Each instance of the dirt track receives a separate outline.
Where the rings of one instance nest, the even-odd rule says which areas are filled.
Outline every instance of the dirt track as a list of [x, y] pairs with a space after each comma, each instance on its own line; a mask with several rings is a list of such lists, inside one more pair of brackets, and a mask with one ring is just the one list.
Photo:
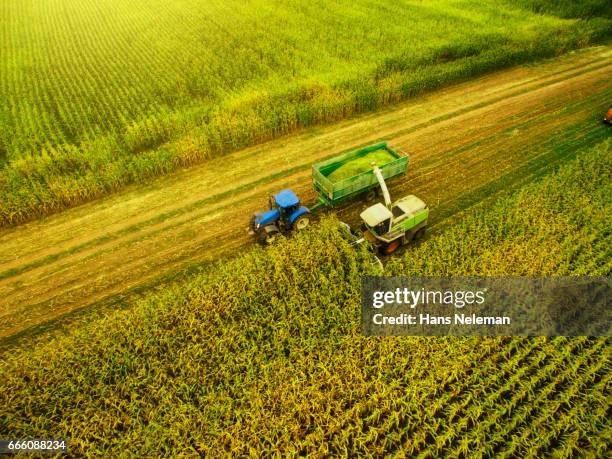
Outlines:
[[[598, 47], [541, 64], [510, 69], [457, 85], [384, 111], [253, 147], [129, 190], [120, 194], [15, 228], [0, 231], [0, 338], [5, 338], [175, 272], [193, 263], [217, 259], [252, 243], [245, 230], [249, 215], [265, 206], [268, 195], [287, 186], [293, 188], [307, 205], [315, 199], [310, 187], [310, 163], [380, 139], [390, 140], [411, 154], [408, 176], [390, 186], [393, 197], [415, 192], [431, 205], [434, 225], [439, 225], [478, 199], [529, 178], [542, 169], [571, 155], [576, 149], [610, 133], [598, 120], [612, 98], [612, 48]], [[343, 219], [352, 221], [364, 203], [356, 203], [338, 210]]]

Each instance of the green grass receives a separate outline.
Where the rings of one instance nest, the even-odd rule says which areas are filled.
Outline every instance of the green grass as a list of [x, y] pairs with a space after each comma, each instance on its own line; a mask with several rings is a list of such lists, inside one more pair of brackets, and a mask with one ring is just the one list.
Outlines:
[[358, 1], [324, 2], [231, 1], [198, 2], [194, 0], [135, 2], [116, 1], [82, 2], [51, 0], [21, 2], [6, 0], [0, 6], [0, 225], [17, 223], [114, 192], [120, 188], [235, 149], [283, 135], [300, 128], [330, 122], [393, 103], [439, 86], [513, 64], [551, 56], [609, 37], [611, 20], [593, 16], [598, 9], [568, 16], [564, 9], [547, 8], [546, 15], [536, 14], [532, 4], [517, 7], [503, 0], [480, 2], [466, 0], [406, 1], [395, 3]]
[[[360, 276], [372, 272], [366, 250], [355, 251], [340, 235], [335, 220], [326, 217], [319, 225], [270, 249], [255, 249], [149, 296], [134, 309], [123, 311], [26, 351], [14, 350], [0, 366], [0, 438], [68, 438], [75, 454], [156, 456], [184, 454], [225, 455], [347, 455], [449, 456], [468, 455], [603, 456], [609, 445], [609, 338], [367, 338], [360, 335]], [[610, 275], [608, 216], [611, 210], [612, 142], [606, 141], [561, 166], [557, 171], [488, 206], [469, 210], [461, 221], [387, 262], [386, 274], [551, 275]]]
[[545, 14], [552, 14], [566, 18], [584, 18], [600, 16], [612, 19], [612, 10], [607, 0], [515, 0], [511, 0], [513, 4], [528, 8], [538, 13]]

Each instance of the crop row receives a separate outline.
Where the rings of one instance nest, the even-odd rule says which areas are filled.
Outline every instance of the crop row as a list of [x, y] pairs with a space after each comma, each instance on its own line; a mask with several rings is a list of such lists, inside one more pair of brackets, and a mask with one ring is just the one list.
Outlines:
[[[75, 452], [112, 456], [128, 451], [133, 455], [295, 455], [383, 455], [432, 457], [440, 454], [473, 456], [602, 455], [608, 438], [607, 412], [610, 387], [609, 338], [536, 338], [514, 337], [458, 338], [368, 338], [359, 332], [360, 276], [373, 273], [366, 248], [355, 250], [343, 238], [334, 219], [326, 218], [316, 227], [269, 249], [257, 248], [229, 261], [221, 262], [187, 280], [152, 292], [134, 309], [122, 311], [46, 343], [7, 355], [0, 368], [0, 437], [69, 438]], [[482, 272], [455, 259], [457, 274], [484, 274], [495, 264], [495, 272], [509, 275], [526, 273], [512, 258], [512, 246], [531, 247], [530, 257], [547, 257], [548, 274], [584, 273], [583, 259], [574, 251], [548, 249], [571, 239], [585, 252], [584, 240], [610, 239], [609, 230], [597, 219], [577, 236], [576, 229], [599, 212], [609, 214], [610, 141], [569, 161], [556, 172], [485, 208], [469, 212], [461, 221], [386, 264], [387, 274], [449, 274], [443, 252], [480, 259]], [[585, 274], [609, 275], [611, 266], [604, 262]], [[547, 253], [536, 253], [529, 241]]]

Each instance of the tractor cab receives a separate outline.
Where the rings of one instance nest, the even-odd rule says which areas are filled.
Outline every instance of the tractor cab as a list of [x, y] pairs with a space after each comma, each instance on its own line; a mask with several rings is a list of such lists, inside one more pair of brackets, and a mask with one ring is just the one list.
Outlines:
[[310, 219], [310, 213], [309, 209], [301, 205], [298, 197], [292, 190], [286, 189], [269, 198], [269, 210], [264, 212], [256, 213], [253, 217], [251, 223], [251, 231], [257, 235], [259, 241], [263, 243], [271, 243], [279, 232], [287, 232], [293, 229], [302, 229], [309, 225]]
[[273, 198], [276, 208], [280, 211], [281, 217], [286, 220], [290, 218], [293, 213], [299, 210], [300, 206], [300, 200], [292, 190], [285, 189], [275, 195]]

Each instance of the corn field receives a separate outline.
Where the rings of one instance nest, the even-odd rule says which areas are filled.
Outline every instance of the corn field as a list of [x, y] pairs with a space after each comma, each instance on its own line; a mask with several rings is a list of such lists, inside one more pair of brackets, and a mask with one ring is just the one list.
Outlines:
[[364, 1], [293, 1], [256, 0], [246, 3], [236, 0], [121, 1], [7, 0], [0, 5], [0, 225], [15, 224], [105, 195], [124, 187], [221, 154], [311, 126], [335, 121], [406, 99], [445, 84], [513, 64], [554, 55], [602, 40], [610, 35], [611, 23], [596, 7], [560, 19], [555, 8], [537, 8], [525, 1], [520, 8], [505, 0], [478, 2], [466, 0], [404, 1], [394, 7]]
[[[7, 355], [0, 368], [0, 437], [67, 438], [74, 454], [116, 457], [126, 453], [137, 456], [205, 455], [209, 457], [281, 455], [335, 456], [458, 457], [604, 457], [609, 447], [610, 343], [608, 338], [409, 338], [369, 338], [360, 335], [360, 278], [373, 271], [365, 248], [356, 251], [342, 237], [333, 217], [326, 217], [314, 228], [268, 249], [258, 248], [229, 261], [220, 262], [185, 281], [157, 289], [132, 310], [118, 312], [50, 342]], [[561, 166], [559, 170], [486, 207], [472, 209], [459, 221], [388, 263], [385, 274], [552, 275], [609, 275], [612, 267], [606, 252], [611, 240], [605, 217], [611, 212], [611, 141], [606, 141]]]

